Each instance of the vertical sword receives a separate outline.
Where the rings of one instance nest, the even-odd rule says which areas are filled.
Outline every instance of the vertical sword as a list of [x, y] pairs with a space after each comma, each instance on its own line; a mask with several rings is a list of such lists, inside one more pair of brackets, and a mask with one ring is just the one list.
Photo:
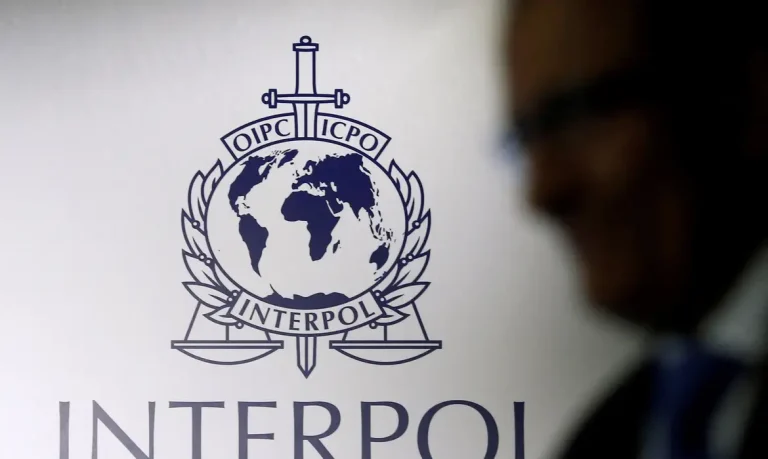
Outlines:
[[[316, 83], [316, 54], [319, 49], [319, 45], [313, 42], [309, 36], [302, 36], [298, 43], [293, 44], [296, 61], [295, 89], [293, 94], [278, 94], [277, 89], [271, 89], [262, 95], [262, 102], [274, 110], [279, 104], [291, 104], [294, 112], [296, 138], [316, 138], [318, 108], [320, 104], [334, 103], [335, 108], [341, 109], [350, 102], [350, 96], [341, 89], [336, 89], [333, 94], [321, 94], [317, 92]], [[297, 354], [297, 365], [305, 377], [309, 377], [316, 365], [317, 343], [317, 337], [311, 336], [296, 336]]]
[[333, 94], [321, 94], [316, 91], [316, 54], [319, 49], [319, 45], [313, 42], [309, 36], [305, 36], [292, 46], [296, 56], [296, 82], [293, 94], [278, 94], [277, 89], [271, 89], [262, 96], [263, 103], [274, 109], [280, 104], [292, 104], [295, 120], [295, 130], [297, 138], [315, 138], [317, 129], [317, 114], [319, 105], [333, 103], [336, 108], [342, 108], [350, 102], [350, 95], [341, 89], [336, 89]]

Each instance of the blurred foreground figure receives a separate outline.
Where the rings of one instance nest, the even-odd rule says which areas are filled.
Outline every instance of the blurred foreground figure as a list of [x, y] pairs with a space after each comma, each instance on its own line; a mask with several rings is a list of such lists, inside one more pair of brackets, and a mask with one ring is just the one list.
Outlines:
[[768, 458], [768, 135], [768, 22], [761, 2], [741, 0], [726, 2], [685, 2], [664, 0], [522, 0], [513, 3], [508, 43], [510, 107], [516, 137], [530, 166], [530, 201], [560, 226], [578, 254], [585, 290], [601, 310], [652, 331], [659, 339], [659, 345], [584, 421], [562, 453], [563, 458], [733, 459]]

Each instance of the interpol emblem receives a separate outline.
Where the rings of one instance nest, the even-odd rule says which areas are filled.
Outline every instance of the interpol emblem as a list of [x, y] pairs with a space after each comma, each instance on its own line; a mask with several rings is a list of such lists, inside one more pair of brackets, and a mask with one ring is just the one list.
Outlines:
[[380, 159], [391, 138], [363, 122], [320, 110], [325, 107], [341, 109], [351, 102], [350, 95], [338, 88], [332, 93], [317, 92], [315, 66], [319, 46], [306, 36], [292, 46], [296, 56], [295, 91], [287, 95], [272, 88], [262, 96], [262, 102], [272, 109], [287, 105], [292, 110], [252, 121], [224, 135], [221, 140], [233, 159], [227, 166], [220, 161], [193, 176], [181, 221], [184, 240], [183, 259], [191, 279], [182, 284], [197, 303], [184, 340], [173, 341], [171, 347], [206, 363], [230, 365], [252, 362], [284, 348], [286, 337], [295, 340], [298, 367], [307, 378], [316, 366], [318, 341], [327, 342], [329, 348], [362, 362], [389, 366], [413, 361], [442, 347], [441, 341], [430, 340], [416, 304], [431, 284], [423, 279], [431, 255], [427, 245], [431, 227], [431, 213], [425, 204], [423, 184], [414, 172], [405, 172], [393, 159], [384, 165]]

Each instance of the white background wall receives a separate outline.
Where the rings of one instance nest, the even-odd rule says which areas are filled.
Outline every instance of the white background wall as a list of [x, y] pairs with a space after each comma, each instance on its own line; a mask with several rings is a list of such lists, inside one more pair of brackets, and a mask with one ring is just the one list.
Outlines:
[[[58, 447], [58, 401], [72, 401], [72, 459], [91, 455], [90, 400], [97, 400], [142, 447], [146, 445], [147, 401], [158, 401], [157, 458], [190, 458], [189, 411], [168, 409], [168, 400], [224, 400], [229, 407], [204, 414], [204, 459], [237, 458], [237, 400], [276, 400], [280, 407], [258, 424], [277, 433], [276, 442], [253, 443], [253, 457], [292, 458], [290, 402], [298, 400], [326, 400], [338, 404], [344, 416], [340, 430], [326, 443], [337, 458], [359, 458], [359, 401], [395, 400], [409, 407], [413, 426], [402, 440], [376, 447], [374, 457], [416, 458], [416, 422], [430, 406], [447, 399], [469, 399], [488, 407], [500, 424], [502, 443], [499, 457], [512, 457], [512, 401], [527, 401], [527, 457], [539, 458], [632, 351], [636, 342], [621, 332], [589, 319], [579, 303], [562, 249], [521, 205], [515, 166], [499, 150], [498, 42], [494, 33], [500, 9], [486, 0], [354, 1], [2, 1], [0, 8], [0, 255], [0, 458], [56, 458]], [[269, 87], [293, 88], [291, 44], [304, 34], [320, 43], [318, 78], [321, 89], [345, 88], [353, 97], [344, 114], [376, 126], [394, 138], [389, 148], [400, 164], [419, 172], [433, 214], [431, 288], [421, 301], [422, 315], [432, 336], [444, 340], [444, 349], [419, 362], [397, 367], [368, 367], [329, 352], [319, 354], [319, 367], [308, 381], [296, 370], [292, 346], [281, 355], [240, 367], [209, 367], [169, 349], [169, 340], [181, 338], [193, 305], [180, 283], [188, 279], [180, 255], [179, 214], [191, 175], [226, 154], [218, 137], [247, 121], [272, 114], [259, 100]], [[484, 432], [474, 418], [451, 411], [436, 421], [432, 435], [435, 458], [482, 458]], [[104, 430], [99, 458], [131, 458]]]

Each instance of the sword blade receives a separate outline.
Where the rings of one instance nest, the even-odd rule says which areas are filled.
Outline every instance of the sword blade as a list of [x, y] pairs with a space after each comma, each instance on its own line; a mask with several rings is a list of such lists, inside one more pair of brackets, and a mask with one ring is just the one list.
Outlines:
[[294, 109], [296, 132], [296, 138], [316, 138], [318, 103], [293, 103]]
[[305, 377], [308, 378], [314, 369], [316, 365], [317, 341], [317, 337], [300, 336], [296, 338], [297, 350], [297, 365]]

